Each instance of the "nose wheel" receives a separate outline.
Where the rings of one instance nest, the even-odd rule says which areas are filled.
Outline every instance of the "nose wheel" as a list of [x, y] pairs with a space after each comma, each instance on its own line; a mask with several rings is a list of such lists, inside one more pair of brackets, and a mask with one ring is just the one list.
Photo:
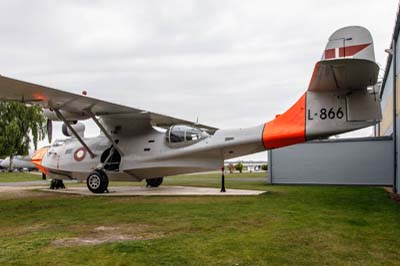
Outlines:
[[101, 170], [96, 170], [89, 174], [87, 178], [87, 186], [90, 191], [94, 193], [101, 193], [108, 192], [108, 187], [109, 181], [107, 176], [105, 172]]

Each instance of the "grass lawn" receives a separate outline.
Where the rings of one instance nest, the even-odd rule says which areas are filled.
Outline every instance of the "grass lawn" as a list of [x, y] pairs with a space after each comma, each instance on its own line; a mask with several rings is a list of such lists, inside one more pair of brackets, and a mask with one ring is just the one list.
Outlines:
[[42, 180], [42, 176], [41, 174], [37, 174], [26, 172], [0, 172], [0, 183], [3, 182], [14, 182], [33, 181]]
[[[221, 173], [211, 173], [209, 174], [202, 174], [180, 175], [165, 177], [162, 185], [182, 185], [186, 186], [209, 187], [221, 187]], [[243, 172], [242, 174], [237, 173], [229, 174], [225, 174], [225, 183], [227, 188], [240, 188], [261, 190], [265, 190], [265, 184], [267, 181], [267, 172], [259, 172], [247, 173]], [[111, 181], [109, 186], [146, 186], [145, 181], [139, 182], [127, 182]], [[75, 184], [75, 186], [87, 185], [84, 183]]]
[[[267, 176], [267, 172], [265, 171], [262, 171], [258, 172], [251, 172], [253, 173], [248, 172], [238, 173], [239, 172], [230, 173], [226, 173], [225, 176], [227, 178], [238, 178], [257, 177], [265, 177]], [[182, 175], [178, 175], [172, 177], [187, 178], [219, 178], [221, 175], [222, 174], [217, 172], [213, 172], [211, 173], [198, 174]]]
[[[0, 265], [217, 265], [400, 265], [400, 204], [393, 202], [382, 188], [319, 186], [271, 186], [262, 181], [227, 176], [227, 188], [248, 188], [266, 190], [270, 192], [261, 196], [197, 197], [91, 197], [56, 194], [34, 191], [22, 196], [0, 195]], [[191, 176], [165, 178], [165, 184], [186, 185], [219, 186], [219, 176]], [[119, 242], [108, 242], [104, 239], [115, 237], [130, 240]]]

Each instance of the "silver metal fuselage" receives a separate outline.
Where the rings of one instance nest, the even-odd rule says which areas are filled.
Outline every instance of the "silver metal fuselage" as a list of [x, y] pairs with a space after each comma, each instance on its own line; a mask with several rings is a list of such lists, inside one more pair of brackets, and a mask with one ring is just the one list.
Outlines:
[[[13, 169], [24, 169], [32, 170], [37, 169], [34, 164], [30, 161], [30, 157], [28, 156], [24, 156], [16, 155], [18, 156], [14, 156], [12, 165]], [[10, 157], [8, 157], [3, 160], [2, 160], [0, 164], [1, 168], [8, 169], [10, 165]]]
[[[265, 150], [262, 141], [263, 124], [255, 127], [230, 130], [218, 130], [212, 135], [193, 143], [189, 143], [175, 147], [166, 142], [165, 132], [150, 127], [145, 131], [133, 136], [123, 135], [112, 135], [113, 139], [118, 140], [118, 145], [124, 154], [121, 159], [118, 171], [107, 171], [110, 180], [137, 180], [189, 173], [222, 169], [224, 160]], [[49, 169], [49, 176], [55, 178], [69, 178], [86, 179], [89, 173], [99, 166], [102, 154], [111, 147], [111, 142], [102, 134], [96, 137], [83, 139], [97, 156], [91, 157], [87, 152], [82, 159], [77, 160], [76, 153], [83, 146], [74, 138], [70, 138], [60, 145], [51, 147], [43, 158], [41, 165]]]

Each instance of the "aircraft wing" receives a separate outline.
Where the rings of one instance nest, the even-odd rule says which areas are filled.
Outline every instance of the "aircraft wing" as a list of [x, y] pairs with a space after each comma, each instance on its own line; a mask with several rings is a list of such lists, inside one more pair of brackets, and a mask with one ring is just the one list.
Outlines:
[[[103, 118], [112, 117], [116, 119], [120, 119], [127, 120], [131, 119], [138, 120], [148, 120], [151, 125], [165, 128], [177, 124], [192, 125], [210, 132], [211, 133], [215, 132], [217, 128], [185, 120], [143, 110], [116, 104], [97, 99], [55, 89], [18, 80], [2, 76], [0, 76], [0, 101], [16, 101], [24, 103], [38, 105], [44, 108], [55, 109], [83, 116], [88, 115], [88, 110], [95, 115]], [[143, 123], [138, 123], [139, 127]], [[104, 121], [109, 120], [105, 118]]]

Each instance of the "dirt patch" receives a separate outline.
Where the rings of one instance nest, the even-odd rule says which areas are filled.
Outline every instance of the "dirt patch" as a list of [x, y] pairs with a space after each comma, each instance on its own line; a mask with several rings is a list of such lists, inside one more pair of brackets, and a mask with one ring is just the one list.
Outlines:
[[400, 203], [400, 195], [395, 193], [390, 193], [390, 198], [395, 201], [399, 203]]
[[389, 197], [393, 200], [399, 203], [400, 203], [400, 194], [394, 193], [393, 192], [392, 188], [390, 187], [386, 187], [383, 189], [389, 193]]
[[17, 199], [35, 196], [46, 196], [46, 193], [35, 191], [38, 189], [44, 188], [45, 187], [37, 186], [30, 186], [26, 187], [22, 186], [21, 187], [13, 186], [0, 186], [0, 198], [8, 199], [13, 198], [19, 198]]
[[62, 197], [66, 198], [77, 197], [81, 197], [80, 195], [66, 194], [55, 194], [42, 191], [40, 191], [49, 187], [45, 186], [0, 186], [0, 200], [5, 199], [10, 199], [37, 198], [44, 199], [57, 197], [58, 198]]
[[59, 239], [53, 241], [52, 244], [56, 246], [66, 247], [70, 246], [83, 245], [94, 245], [106, 243], [110, 243], [127, 241], [138, 240], [146, 240], [159, 238], [165, 235], [159, 232], [148, 232], [148, 225], [136, 225], [134, 226], [120, 226], [116, 227], [108, 226], [100, 226], [96, 227], [92, 230], [81, 234], [81, 237], [75, 237]]

